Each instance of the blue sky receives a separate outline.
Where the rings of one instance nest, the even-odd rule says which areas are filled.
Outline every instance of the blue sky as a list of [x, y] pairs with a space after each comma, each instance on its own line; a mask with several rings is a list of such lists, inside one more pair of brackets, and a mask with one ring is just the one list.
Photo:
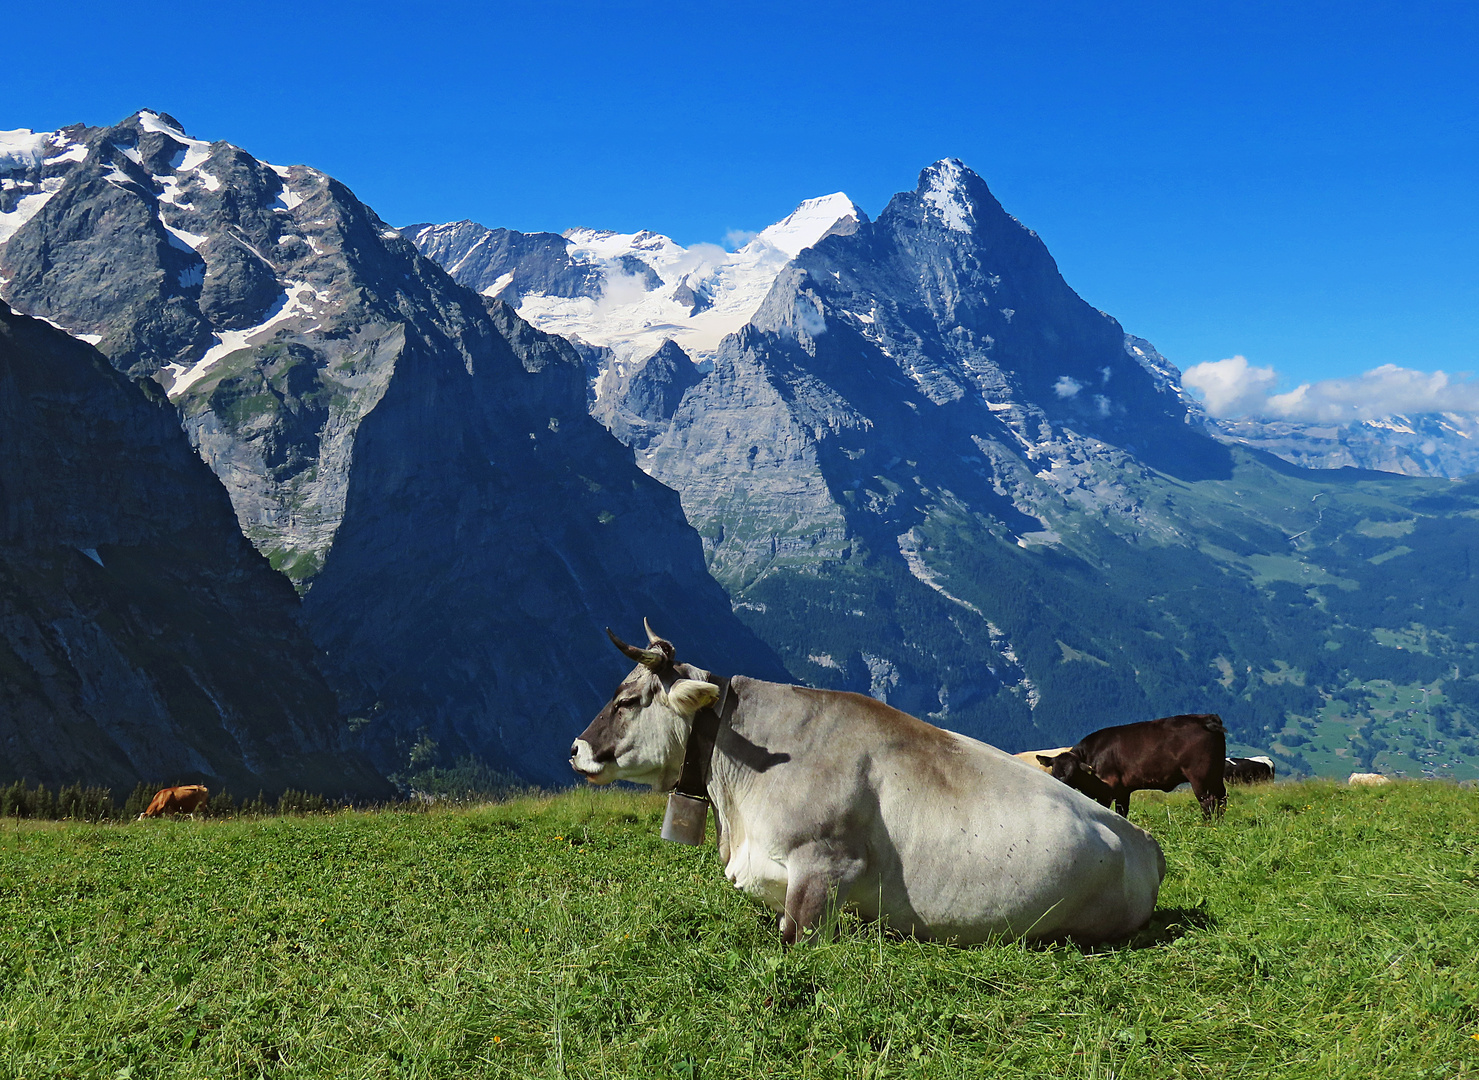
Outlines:
[[958, 156], [983, 176], [1006, 208], [1043, 236], [1071, 286], [1184, 367], [1242, 354], [1253, 368], [1274, 368], [1280, 389], [1391, 364], [1423, 371], [1479, 372], [1479, 6], [1466, 4], [1060, 3], [447, 4], [305, 3], [22, 5], [6, 12], [2, 128], [51, 129], [70, 122], [111, 123], [144, 106], [172, 113], [198, 138], [225, 138], [274, 163], [309, 163], [338, 177], [393, 224], [466, 218], [529, 231], [583, 225], [664, 232], [682, 242], [721, 241], [731, 229], [761, 229], [806, 197], [843, 190], [872, 215], [936, 158]]

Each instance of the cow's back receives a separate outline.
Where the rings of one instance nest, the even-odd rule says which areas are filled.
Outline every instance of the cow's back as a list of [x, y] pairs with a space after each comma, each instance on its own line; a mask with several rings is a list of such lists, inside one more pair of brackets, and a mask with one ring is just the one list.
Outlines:
[[875, 764], [885, 842], [879, 848], [896, 859], [910, 904], [929, 936], [972, 941], [998, 934], [1099, 939], [1119, 937], [1143, 925], [1153, 911], [1165, 866], [1158, 843], [1145, 831], [1041, 771], [1023, 768], [1008, 754], [964, 736], [952, 735], [961, 748], [948, 768], [935, 771], [940, 786], [922, 794], [914, 778], [904, 778], [883, 759]]
[[1192, 775], [1220, 779], [1225, 758], [1226, 730], [1217, 714], [1183, 714], [1170, 717], [1101, 729], [1085, 737], [1074, 748], [1081, 759], [1090, 765], [1096, 775], [1112, 786], [1172, 788]]
[[140, 817], [155, 817], [167, 814], [192, 813], [205, 802], [209, 794], [208, 789], [200, 785], [187, 785], [160, 789]]

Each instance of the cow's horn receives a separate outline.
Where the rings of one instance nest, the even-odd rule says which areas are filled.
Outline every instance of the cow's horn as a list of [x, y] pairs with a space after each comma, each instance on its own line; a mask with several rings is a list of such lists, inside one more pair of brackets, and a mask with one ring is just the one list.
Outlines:
[[659, 649], [641, 649], [626, 643], [614, 634], [608, 626], [606, 632], [613, 643], [622, 653], [635, 662], [653, 668], [661, 667], [669, 658]]
[[656, 634], [652, 628], [648, 620], [644, 615], [644, 627], [649, 639], [649, 645], [655, 644], [662, 640], [661, 636]]

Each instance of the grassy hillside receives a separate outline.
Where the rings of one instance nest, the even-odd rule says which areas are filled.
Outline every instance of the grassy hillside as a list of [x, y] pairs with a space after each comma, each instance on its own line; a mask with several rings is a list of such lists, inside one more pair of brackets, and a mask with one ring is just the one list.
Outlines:
[[1367, 791], [1309, 782], [1235, 792], [1223, 823], [1204, 826], [1189, 796], [1135, 796], [1134, 817], [1163, 841], [1170, 869], [1154, 923], [1133, 942], [1116, 948], [994, 946], [962, 949], [898, 939], [849, 921], [836, 941], [783, 952], [771, 917], [727, 885], [712, 851], [660, 842], [658, 798], [592, 790], [469, 810], [115, 825], [0, 823], [0, 1075], [11, 1077], [679, 1077], [1459, 1077], [1479, 1075], [1479, 797], [1452, 785], [1413, 782]]

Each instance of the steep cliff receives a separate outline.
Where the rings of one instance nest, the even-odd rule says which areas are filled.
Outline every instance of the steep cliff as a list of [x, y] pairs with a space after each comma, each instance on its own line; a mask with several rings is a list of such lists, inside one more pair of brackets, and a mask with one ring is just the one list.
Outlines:
[[161, 393], [149, 399], [91, 347], [0, 303], [0, 651], [0, 779], [103, 784], [125, 791], [138, 782], [202, 782], [243, 795], [297, 786], [338, 795], [385, 796], [390, 787], [350, 745], [349, 730], [316, 663], [320, 654], [298, 621], [298, 601], [291, 588], [241, 537], [222, 485], [194, 454]]

